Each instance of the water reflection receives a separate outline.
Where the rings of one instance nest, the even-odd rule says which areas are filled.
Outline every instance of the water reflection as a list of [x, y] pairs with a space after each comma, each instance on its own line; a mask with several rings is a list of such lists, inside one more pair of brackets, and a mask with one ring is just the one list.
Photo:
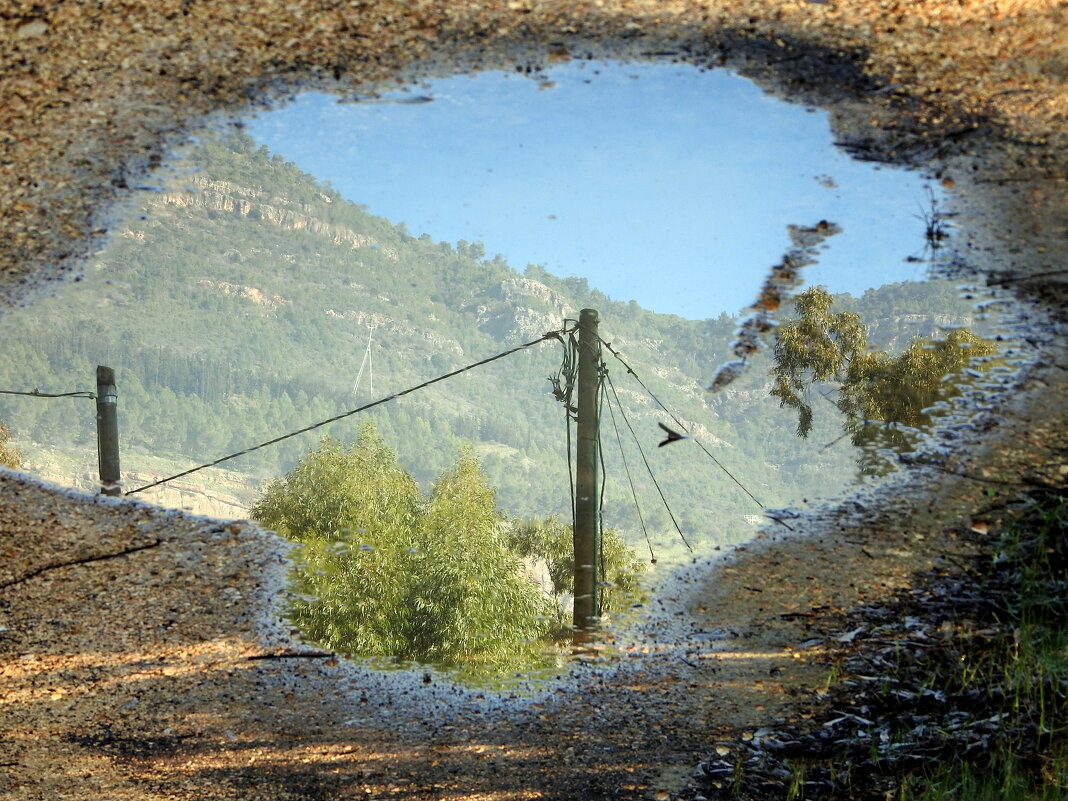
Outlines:
[[[881, 388], [916, 382], [906, 355], [930, 356], [968, 327], [985, 343], [992, 335], [951, 282], [923, 284], [925, 248], [943, 245], [949, 232], [918, 175], [855, 164], [831, 149], [824, 117], [770, 100], [733, 76], [674, 67], [586, 65], [554, 73], [546, 91], [524, 78], [488, 75], [452, 79], [419, 88], [418, 103], [334, 104], [331, 98], [307, 97], [240, 132], [204, 136], [163, 191], [142, 196], [140, 213], [122, 224], [77, 291], [6, 317], [4, 385], [79, 388], [98, 362], [119, 370], [127, 489], [320, 422], [372, 399], [358, 394], [365, 366], [381, 398], [558, 328], [585, 306], [600, 309], [605, 338], [623, 361], [605, 359], [622, 425], [603, 429], [605, 525], [619, 531], [634, 564], [656, 561], [658, 571], [632, 569], [636, 587], [693, 558], [680, 533], [703, 554], [744, 542], [768, 521], [765, 508], [812, 503], [851, 487], [859, 472], [882, 472], [927, 429], [958, 391], [938, 381], [947, 372], [970, 381], [966, 360], [928, 370], [924, 398], [888, 417]], [[235, 516], [253, 515], [303, 545], [292, 614], [312, 639], [339, 650], [456, 665], [475, 676], [486, 641], [503, 642], [510, 659], [487, 659], [496, 681], [532, 667], [555, 671], [567, 650], [527, 651], [553, 634], [545, 619], [567, 619], [560, 585], [517, 615], [487, 603], [470, 607], [474, 546], [491, 546], [476, 582], [511, 601], [529, 590], [499, 558], [526, 559], [528, 572], [553, 573], [553, 556], [508, 540], [532, 520], [559, 535], [570, 514], [564, 412], [544, 378], [562, 375], [561, 354], [551, 342], [368, 412], [384, 448], [394, 451], [400, 473], [358, 453], [311, 471], [309, 453], [343, 454], [355, 435], [351, 419], [227, 462], [227, 472], [196, 473], [176, 499], [229, 496]], [[45, 408], [5, 400], [0, 409], [31, 469], [58, 479], [92, 472], [92, 408]], [[789, 293], [805, 283], [826, 285], [822, 323], [793, 305]], [[822, 324], [831, 353], [811, 331], [797, 339], [785, 362], [774, 332], [796, 332]], [[355, 479], [370, 467], [393, 482], [372, 492]], [[712, 369], [726, 358], [733, 379], [706, 393]], [[676, 414], [688, 438], [656, 448]], [[425, 632], [446, 630], [456, 646], [447, 659]], [[272, 508], [287, 474], [303, 492]], [[640, 601], [630, 599], [611, 621], [647, 614]], [[791, 278], [760, 291], [768, 263]], [[527, 626], [517, 634], [493, 629], [496, 621], [522, 618]], [[465, 441], [476, 445], [463, 476], [456, 467]], [[608, 647], [584, 655], [598, 662], [614, 651]]]
[[856, 295], [881, 284], [926, 278], [925, 266], [907, 259], [924, 248], [923, 214], [933, 199], [921, 174], [854, 161], [834, 147], [827, 114], [771, 99], [751, 83], [722, 70], [703, 72], [686, 65], [578, 63], [555, 68], [538, 80], [499, 72], [443, 79], [395, 96], [433, 100], [416, 106], [391, 104], [338, 104], [333, 96], [309, 94], [248, 124], [253, 137], [376, 213], [438, 240], [483, 244], [487, 254], [502, 253], [515, 269], [536, 263], [561, 276], [581, 276], [615, 300], [635, 300], [646, 309], [698, 319], [738, 313], [752, 302], [753, 282], [787, 247], [786, 225], [834, 220], [845, 232], [803, 279]]

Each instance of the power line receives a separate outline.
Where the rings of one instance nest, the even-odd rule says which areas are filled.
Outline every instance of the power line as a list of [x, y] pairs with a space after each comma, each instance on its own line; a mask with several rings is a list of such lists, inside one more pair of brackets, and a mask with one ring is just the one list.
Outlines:
[[36, 389], [30, 391], [0, 390], [0, 394], [4, 394], [45, 398], [52, 398], [73, 397], [93, 399], [97, 397], [95, 393], [88, 391], [78, 391], [63, 393], [44, 393]]
[[613, 407], [610, 402], [608, 405], [621, 457], [627, 477], [639, 522], [650, 552], [651, 561], [654, 565], [657, 560], [648, 532], [639, 503], [635, 486], [623, 446]]
[[343, 413], [234, 453], [131, 490], [123, 494], [129, 495], [158, 486], [201, 470], [211, 467], [327, 425], [396, 399], [486, 364], [505, 357], [553, 338], [563, 344], [563, 334], [568, 333], [568, 328], [548, 332], [536, 339], [505, 351], [403, 390]]
[[684, 543], [692, 553], [693, 548], [687, 540], [680, 527], [647, 458], [638, 438], [623, 409], [610, 376], [606, 369], [604, 376], [611, 391], [624, 421], [630, 431], [651, 479], [656, 488], [677, 532]]
[[687, 433], [690, 437], [722, 471], [728, 475], [753, 501], [763, 509], [764, 505], [732, 474], [719, 461], [691, 432], [688, 426], [684, 423], [653, 393], [632, 368], [612, 346], [611, 343], [601, 341], [605, 346], [635, 379], [645, 391], [660, 407], [666, 413], [670, 416], [677, 426]]
[[[610, 343], [601, 338], [602, 343], [634, 378], [650, 397], [664, 412], [668, 414], [678, 427], [682, 429], [715, 464], [722, 471], [755, 503], [766, 513], [766, 506], [756, 498], [750, 490], [721, 463], [696, 436], [691, 433], [689, 427], [678, 418], [648, 387], [633, 369], [612, 346]], [[793, 531], [791, 526], [779, 518], [769, 515], [770, 519]]]

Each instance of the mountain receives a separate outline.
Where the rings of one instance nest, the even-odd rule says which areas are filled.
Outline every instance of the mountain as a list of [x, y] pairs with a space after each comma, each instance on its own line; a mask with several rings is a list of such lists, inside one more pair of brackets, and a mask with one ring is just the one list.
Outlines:
[[[644, 463], [647, 459], [675, 518], [692, 541], [726, 542], [750, 535], [764, 505], [778, 506], [835, 493], [853, 479], [855, 454], [846, 441], [824, 448], [842, 433], [829, 405], [808, 442], [794, 437], [795, 419], [767, 395], [768, 356], [758, 355], [745, 377], [713, 396], [703, 386], [728, 353], [739, 320], [726, 316], [697, 322], [612, 300], [580, 278], [557, 278], [535, 264], [518, 273], [501, 255], [487, 259], [484, 244], [438, 242], [373, 215], [241, 134], [205, 139], [158, 192], [146, 193], [77, 286], [4, 319], [0, 388], [53, 390], [90, 389], [95, 364], [110, 364], [118, 374], [123, 462], [127, 487], [270, 440], [537, 338], [589, 306], [601, 311], [601, 332], [658, 399], [689, 425], [715, 460], [689, 441], [658, 449], [659, 423], [671, 421], [622, 364], [609, 355], [606, 364], [625, 416], [603, 414], [602, 437], [606, 467], [605, 520], [633, 542], [642, 537], [634, 496], [647, 526], [664, 548], [678, 545], [673, 523]], [[503, 509], [518, 516], [567, 514], [570, 505], [564, 407], [549, 392], [564, 355], [558, 343], [546, 342], [346, 419], [225, 463], [225, 496], [249, 503], [264, 480], [282, 475], [326, 433], [347, 440], [361, 420], [371, 418], [411, 473], [426, 484], [452, 463], [462, 441], [475, 442]], [[898, 284], [839, 301], [869, 322], [876, 345], [898, 348], [945, 325], [969, 323], [969, 307], [948, 284]], [[95, 433], [91, 401], [0, 396], [0, 417], [9, 423], [30, 467], [46, 468], [52, 452], [93, 468]], [[205, 495], [220, 494], [215, 468], [189, 478]]]

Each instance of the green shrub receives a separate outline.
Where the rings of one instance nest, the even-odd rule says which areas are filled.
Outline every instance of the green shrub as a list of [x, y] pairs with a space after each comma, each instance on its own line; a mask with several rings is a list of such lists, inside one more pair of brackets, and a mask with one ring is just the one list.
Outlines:
[[547, 635], [553, 604], [523, 573], [520, 560], [508, 550], [494, 494], [476, 458], [468, 451], [436, 482], [428, 500], [423, 500], [417, 486], [370, 424], [364, 425], [351, 448], [327, 438], [283, 479], [269, 485], [251, 512], [254, 519], [301, 544], [290, 616], [310, 639], [331, 648], [363, 656], [387, 656], [446, 665], [460, 664], [509, 665], [528, 657], [531, 644]]

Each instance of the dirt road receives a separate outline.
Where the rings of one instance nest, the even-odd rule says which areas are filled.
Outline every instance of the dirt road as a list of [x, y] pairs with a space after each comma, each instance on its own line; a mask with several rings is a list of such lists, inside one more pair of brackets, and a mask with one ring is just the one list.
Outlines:
[[[140, 506], [78, 496], [0, 473], [0, 793], [19, 799], [647, 798], [676, 785], [719, 739], [809, 713], [824, 682], [842, 611], [908, 583], [912, 573], [970, 548], [961, 532], [1035, 477], [1065, 478], [1065, 331], [1035, 311], [1020, 340], [1038, 366], [985, 402], [987, 411], [946, 434], [927, 460], [886, 492], [794, 521], [798, 539], [754, 543], [719, 567], [694, 566], [644, 629], [620, 640], [615, 664], [576, 666], [532, 695], [479, 696], [431, 674], [383, 674], [320, 658], [265, 658], [299, 648], [276, 618], [283, 568], [279, 543], [246, 525], [207, 522]], [[964, 278], [992, 282], [1059, 315], [1064, 307], [1068, 243], [1065, 7], [1053, 0], [944, 3], [637, 0], [597, 2], [262, 2], [133, 0], [120, 4], [13, 4], [0, 15], [0, 304], [24, 303], [78, 269], [131, 192], [206, 115], [231, 113], [307, 86], [339, 91], [475, 65], [527, 70], [567, 57], [666, 58], [737, 69], [773, 92], [830, 110], [838, 140], [858, 158], [919, 166], [953, 193]]]

